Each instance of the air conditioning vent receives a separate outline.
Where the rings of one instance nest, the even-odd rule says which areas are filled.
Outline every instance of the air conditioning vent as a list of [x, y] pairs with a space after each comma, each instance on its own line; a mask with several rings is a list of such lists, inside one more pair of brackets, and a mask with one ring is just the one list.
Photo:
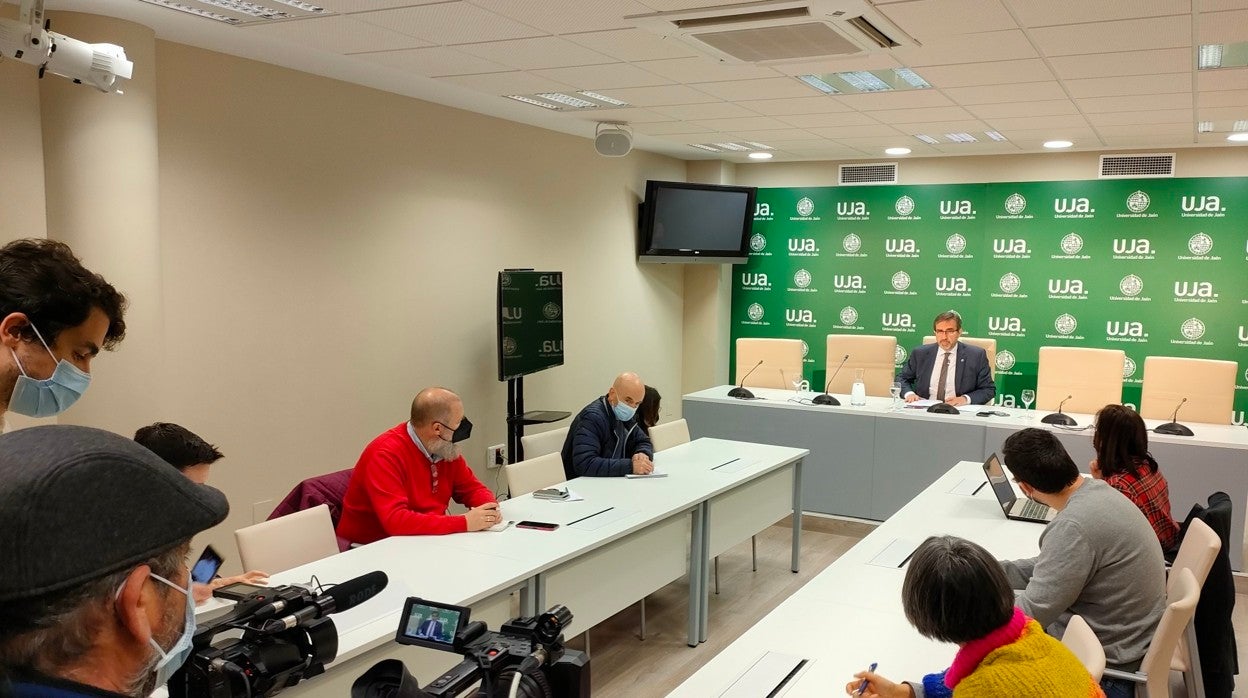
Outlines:
[[1175, 154], [1169, 154], [1109, 155], [1101, 155], [1100, 160], [1099, 178], [1105, 179], [1126, 178], [1165, 178], [1174, 176]]
[[855, 28], [881, 48], [893, 48], [901, 45], [881, 31], [867, 19], [864, 17], [861, 16], [848, 19], [847, 23]]
[[898, 163], [873, 163], [866, 164], [843, 165], [839, 166], [839, 184], [847, 185], [898, 184]]

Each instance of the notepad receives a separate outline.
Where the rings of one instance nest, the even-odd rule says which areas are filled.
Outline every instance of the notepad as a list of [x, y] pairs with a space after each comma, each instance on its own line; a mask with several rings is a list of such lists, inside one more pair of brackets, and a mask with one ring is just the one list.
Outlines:
[[662, 478], [667, 477], [668, 473], [661, 471], [656, 465], [650, 474], [638, 474], [630, 473], [625, 475], [625, 478], [630, 479]]

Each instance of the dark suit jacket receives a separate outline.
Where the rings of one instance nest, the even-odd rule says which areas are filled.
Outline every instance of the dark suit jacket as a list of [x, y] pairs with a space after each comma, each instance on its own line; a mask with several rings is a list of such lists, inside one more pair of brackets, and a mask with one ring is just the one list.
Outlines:
[[[965, 396], [974, 404], [986, 404], [992, 400], [996, 392], [985, 350], [978, 347], [958, 342], [954, 383], [956, 395]], [[898, 375], [897, 381], [902, 387], [902, 396], [912, 391], [924, 399], [935, 398], [928, 395], [934, 366], [939, 350], [939, 344], [926, 344], [913, 349], [905, 366]]]

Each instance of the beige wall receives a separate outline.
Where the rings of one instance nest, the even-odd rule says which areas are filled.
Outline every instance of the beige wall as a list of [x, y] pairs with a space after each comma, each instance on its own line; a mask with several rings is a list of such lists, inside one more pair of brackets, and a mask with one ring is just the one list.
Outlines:
[[[43, 147], [40, 123], [39, 84], [36, 68], [13, 60], [0, 60], [0, 163], [10, 163], [0, 176], [0, 245], [22, 237], [45, 237], [47, 229], [44, 180]], [[0, 18], [17, 19], [18, 7], [12, 4], [0, 4]]]

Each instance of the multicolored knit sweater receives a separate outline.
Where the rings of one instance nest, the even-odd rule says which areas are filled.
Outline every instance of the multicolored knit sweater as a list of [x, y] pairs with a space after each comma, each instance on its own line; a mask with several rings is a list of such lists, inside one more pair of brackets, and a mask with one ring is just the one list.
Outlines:
[[1104, 698], [1104, 693], [1074, 654], [1057, 640], [1047, 635], [1038, 623], [1016, 608], [1012, 617], [1005, 625], [984, 637], [966, 644], [958, 652], [951, 667], [944, 672], [929, 675], [923, 678], [923, 691], [925, 698], [984, 698], [1024, 696], [1031, 698]]

